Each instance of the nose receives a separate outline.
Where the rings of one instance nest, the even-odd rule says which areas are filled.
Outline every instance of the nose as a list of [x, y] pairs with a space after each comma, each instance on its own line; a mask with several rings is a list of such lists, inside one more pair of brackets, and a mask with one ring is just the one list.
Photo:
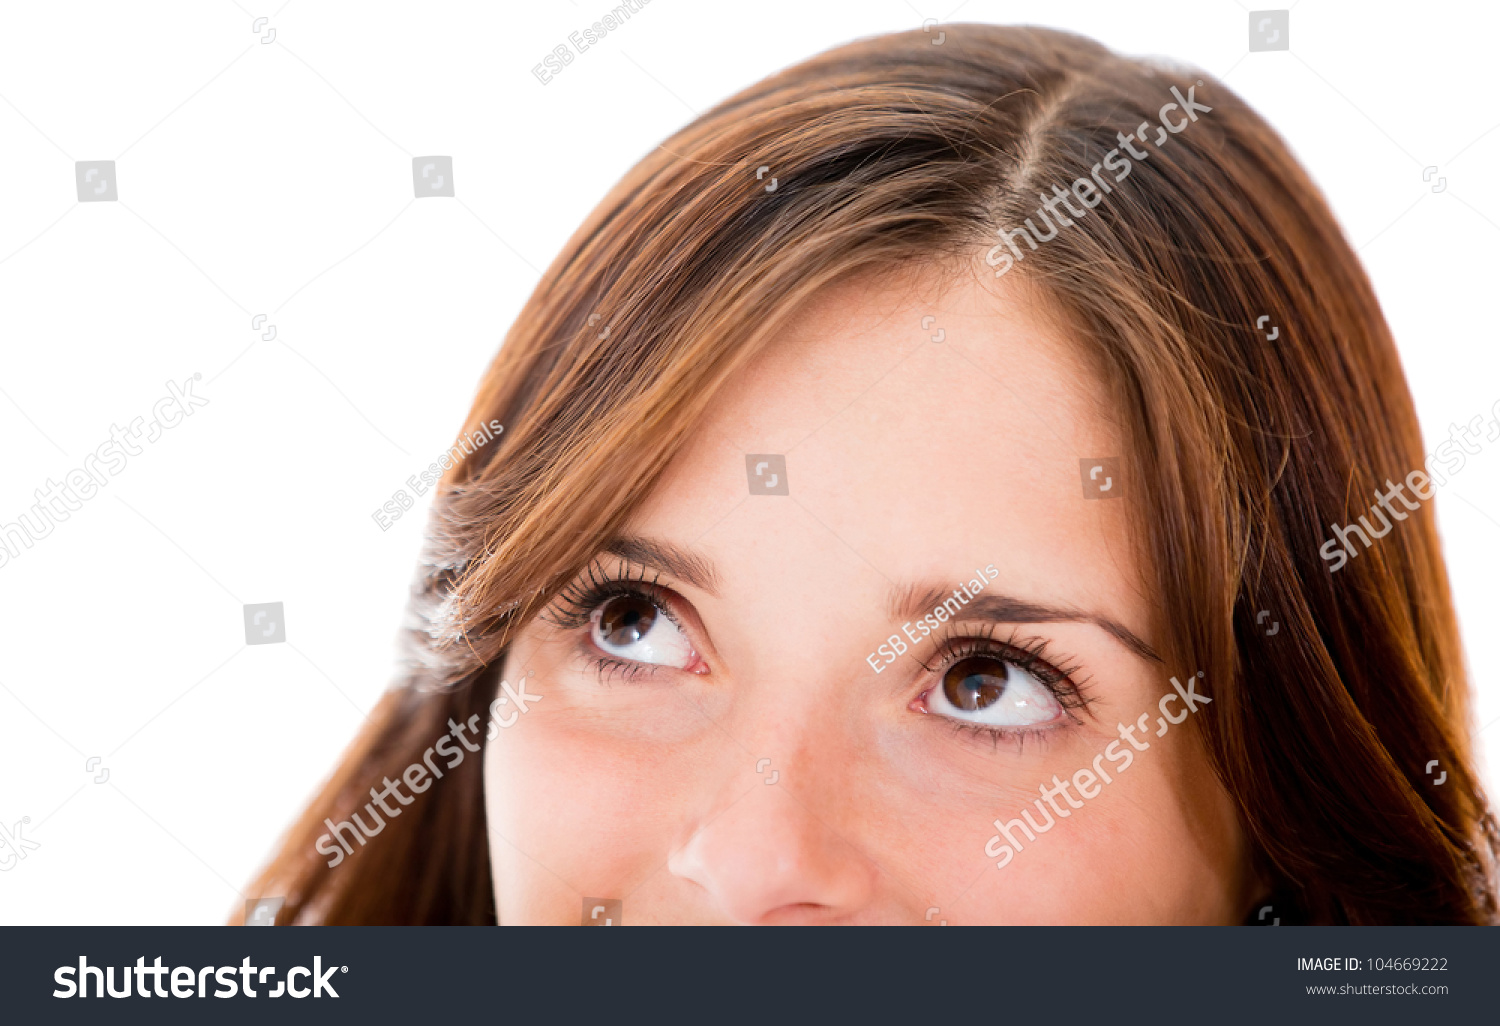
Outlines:
[[686, 844], [669, 856], [668, 870], [677, 877], [694, 882], [706, 890], [723, 913], [736, 922], [755, 925], [828, 923], [849, 920], [868, 904], [877, 886], [878, 868], [849, 841], [782, 785], [760, 786], [702, 822]]

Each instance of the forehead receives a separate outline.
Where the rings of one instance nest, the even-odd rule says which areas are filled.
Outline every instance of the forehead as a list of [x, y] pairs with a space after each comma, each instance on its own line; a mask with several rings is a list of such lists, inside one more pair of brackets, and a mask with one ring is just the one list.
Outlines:
[[[631, 520], [631, 529], [698, 546], [709, 554], [768, 556], [767, 531], [792, 550], [840, 546], [892, 580], [949, 575], [993, 562], [1016, 593], [1092, 605], [1102, 599], [1127, 603], [1133, 591], [1134, 563], [1126, 549], [1126, 500], [1087, 499], [1079, 461], [1122, 456], [1105, 386], [1077, 345], [1020, 287], [929, 277], [897, 280], [866, 278], [828, 289], [795, 315], [781, 337], [723, 392], [688, 446], [675, 459], [656, 491]], [[746, 454], [784, 456], [789, 495], [753, 495]], [[1114, 481], [1113, 495], [1131, 495], [1132, 482]], [[737, 531], [761, 534], [758, 539], [736, 538]]]

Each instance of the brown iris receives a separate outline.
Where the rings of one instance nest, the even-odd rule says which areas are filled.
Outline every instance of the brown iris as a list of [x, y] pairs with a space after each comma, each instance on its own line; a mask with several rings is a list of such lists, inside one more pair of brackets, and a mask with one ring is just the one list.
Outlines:
[[943, 691], [954, 707], [967, 711], [977, 711], [990, 706], [1000, 698], [1006, 689], [1008, 669], [1006, 664], [994, 658], [981, 656], [962, 659], [946, 671], [943, 678]]
[[603, 641], [613, 646], [627, 646], [639, 641], [651, 630], [658, 614], [655, 604], [640, 596], [618, 596], [605, 603], [601, 610], [599, 629]]

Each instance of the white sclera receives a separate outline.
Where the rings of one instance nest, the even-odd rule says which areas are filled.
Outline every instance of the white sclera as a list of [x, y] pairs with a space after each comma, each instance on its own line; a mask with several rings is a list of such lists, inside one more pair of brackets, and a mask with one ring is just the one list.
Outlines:
[[694, 655], [693, 647], [686, 636], [661, 608], [657, 607], [656, 614], [649, 628], [637, 640], [624, 645], [618, 645], [606, 640], [601, 624], [606, 603], [591, 613], [591, 637], [594, 644], [602, 651], [616, 658], [649, 664], [686, 669], [692, 662]]
[[1051, 691], [1033, 675], [1011, 664], [996, 660], [996, 668], [1003, 666], [1006, 674], [1005, 689], [997, 700], [982, 709], [970, 711], [958, 708], [949, 700], [942, 684], [933, 689], [929, 698], [929, 711], [963, 722], [1002, 727], [1023, 727], [1051, 721], [1059, 715], [1061, 708]]

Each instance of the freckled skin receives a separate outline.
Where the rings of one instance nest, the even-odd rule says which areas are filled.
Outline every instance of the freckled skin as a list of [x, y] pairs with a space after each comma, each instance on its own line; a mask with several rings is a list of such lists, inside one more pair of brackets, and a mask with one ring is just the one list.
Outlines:
[[[933, 905], [950, 924], [1241, 922], [1255, 897], [1233, 805], [1210, 771], [1191, 718], [1157, 738], [1158, 699], [1198, 669], [1150, 662], [1090, 623], [1024, 624], [995, 628], [996, 637], [1046, 640], [1048, 655], [1086, 681], [1087, 707], [1019, 743], [989, 738], [923, 708], [949, 660], [926, 638], [877, 674], [866, 658], [902, 628], [887, 612], [890, 582], [934, 583], [949, 594], [990, 563], [1000, 572], [985, 590], [1107, 615], [1154, 644], [1152, 595], [1126, 542], [1131, 481], [1120, 501], [1084, 501], [1079, 458], [1121, 454], [1102, 382], [1017, 284], [957, 279], [896, 284], [863, 279], [827, 292], [794, 319], [792, 328], [728, 389], [628, 526], [628, 534], [699, 551], [718, 571], [717, 594], [664, 576], [687, 610], [687, 634], [708, 673], [663, 668], [599, 682], [585, 627], [568, 633], [534, 622], [519, 636], [505, 667], [511, 679], [533, 669], [529, 690], [545, 697], [485, 749], [485, 801], [500, 922], [579, 923], [582, 897], [623, 898], [623, 923], [922, 923]], [[984, 852], [997, 820], [1018, 818], [1054, 779], [1068, 781], [1148, 711], [1147, 749], [1105, 783], [1077, 810], [1059, 793], [1054, 804], [1069, 813], [1001, 868]], [[786, 453], [789, 496], [748, 496], [744, 453]], [[946, 332], [942, 344], [920, 325], [930, 315]], [[958, 616], [951, 625], [958, 636], [983, 635]]]

